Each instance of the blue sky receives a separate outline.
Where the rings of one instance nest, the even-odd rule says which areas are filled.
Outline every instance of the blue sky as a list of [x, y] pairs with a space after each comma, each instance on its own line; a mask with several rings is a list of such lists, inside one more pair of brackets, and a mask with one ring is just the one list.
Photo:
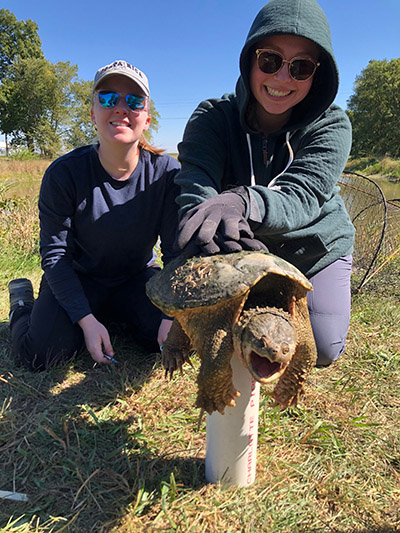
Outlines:
[[[70, 0], [63, 2], [52, 0], [2, 0], [1, 7], [9, 10], [20, 20], [31, 19], [37, 23], [45, 57], [52, 62], [65, 61], [78, 65], [80, 78], [91, 81], [98, 68], [116, 59], [125, 59], [144, 71], [149, 77], [152, 98], [161, 117], [159, 131], [154, 137], [155, 144], [171, 152], [175, 152], [188, 118], [201, 100], [233, 91], [239, 74], [238, 58], [253, 19], [265, 2], [253, 0], [170, 0], [136, 1], [116, 0]], [[382, 60], [400, 57], [400, 0], [318, 0], [330, 21], [333, 45], [340, 71], [340, 86], [336, 102], [345, 109], [347, 100], [352, 93], [355, 79], [372, 59]]]

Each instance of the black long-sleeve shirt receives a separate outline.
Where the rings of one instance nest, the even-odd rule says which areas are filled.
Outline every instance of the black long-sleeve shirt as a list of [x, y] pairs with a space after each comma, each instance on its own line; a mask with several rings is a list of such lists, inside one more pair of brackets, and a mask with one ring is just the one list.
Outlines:
[[167, 155], [156, 155], [141, 149], [138, 165], [128, 180], [119, 181], [112, 178], [101, 165], [95, 146], [85, 146], [60, 157], [49, 166], [44, 175], [39, 197], [40, 235], [40, 248], [42, 259], [42, 267], [53, 293], [74, 323], [92, 312], [76, 272], [82, 272], [108, 287], [117, 286], [155, 261], [154, 247], [160, 237], [162, 258], [165, 264], [174, 256], [173, 245], [177, 224], [177, 206], [175, 199], [180, 190], [174, 183], [174, 177], [179, 168], [178, 161]]

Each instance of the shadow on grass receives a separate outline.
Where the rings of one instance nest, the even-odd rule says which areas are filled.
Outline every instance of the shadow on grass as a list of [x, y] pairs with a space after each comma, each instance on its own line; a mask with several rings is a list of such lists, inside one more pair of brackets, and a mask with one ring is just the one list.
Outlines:
[[81, 358], [43, 372], [33, 373], [13, 360], [9, 348], [9, 331], [7, 323], [0, 323], [0, 465], [0, 490], [20, 492], [28, 495], [28, 502], [0, 501], [0, 528], [5, 527], [11, 516], [21, 517], [21, 523], [29, 523], [33, 516], [39, 517], [42, 524], [54, 517], [62, 517], [61, 528], [71, 521], [71, 531], [108, 531], [107, 523], [113, 524], [127, 514], [142, 515], [165, 500], [172, 501], [180, 490], [197, 489], [205, 484], [204, 471], [204, 460], [196, 457], [197, 451], [179, 444], [170, 437], [172, 423], [161, 420], [158, 400], [164, 402], [165, 381], [161, 377], [159, 354], [148, 354], [125, 339], [113, 339], [120, 364], [94, 367], [88, 353]]

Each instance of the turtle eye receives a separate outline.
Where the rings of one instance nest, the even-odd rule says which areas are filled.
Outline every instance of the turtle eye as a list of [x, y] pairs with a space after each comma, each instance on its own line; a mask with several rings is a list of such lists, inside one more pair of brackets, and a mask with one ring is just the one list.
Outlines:
[[281, 350], [282, 354], [286, 355], [290, 350], [290, 346], [286, 343], [282, 343], [281, 348]]
[[268, 346], [270, 341], [269, 340], [266, 336], [262, 336], [259, 341], [259, 344], [261, 348], [264, 348]]

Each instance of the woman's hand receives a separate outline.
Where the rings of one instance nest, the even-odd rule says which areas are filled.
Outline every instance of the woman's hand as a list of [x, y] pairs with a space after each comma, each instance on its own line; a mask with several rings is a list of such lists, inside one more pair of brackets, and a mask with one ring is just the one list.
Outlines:
[[159, 328], [158, 332], [157, 341], [161, 348], [165, 342], [167, 338], [173, 322], [173, 320], [169, 319], [162, 319]]
[[[248, 225], [244, 218], [246, 207], [244, 200], [237, 194], [233, 193], [223, 193], [208, 199], [189, 210], [184, 216], [179, 225], [176, 246], [179, 249], [183, 250], [190, 241], [194, 241], [196, 245], [201, 247], [210, 243], [215, 236], [220, 226], [224, 240], [237, 241], [240, 239], [240, 224], [244, 222], [247, 230]], [[251, 234], [247, 236], [253, 237], [252, 231], [248, 228]]]
[[177, 237], [174, 246], [178, 250], [185, 250], [188, 255], [195, 255], [202, 253], [209, 255], [217, 253], [230, 253], [245, 250], [263, 250], [268, 251], [265, 245], [260, 241], [254, 238], [254, 234], [245, 218], [246, 204], [240, 195], [233, 192], [224, 192], [218, 195], [208, 199], [187, 211], [179, 224]]
[[109, 334], [105, 326], [96, 319], [93, 314], [89, 314], [78, 321], [79, 326], [82, 328], [86, 347], [95, 363], [110, 364], [112, 361], [103, 356], [104, 353], [112, 357], [114, 356], [114, 352], [110, 340]]

